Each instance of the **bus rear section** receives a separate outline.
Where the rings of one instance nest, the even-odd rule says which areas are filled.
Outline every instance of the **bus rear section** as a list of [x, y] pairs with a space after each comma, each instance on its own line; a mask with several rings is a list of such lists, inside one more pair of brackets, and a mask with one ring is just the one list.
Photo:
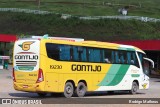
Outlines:
[[15, 90], [24, 91], [34, 92], [39, 91], [43, 91], [42, 84], [43, 86], [43, 72], [41, 68], [39, 68], [40, 52], [40, 41], [38, 40], [19, 40], [17, 41], [16, 41], [14, 46], [13, 63], [13, 74], [14, 88]]

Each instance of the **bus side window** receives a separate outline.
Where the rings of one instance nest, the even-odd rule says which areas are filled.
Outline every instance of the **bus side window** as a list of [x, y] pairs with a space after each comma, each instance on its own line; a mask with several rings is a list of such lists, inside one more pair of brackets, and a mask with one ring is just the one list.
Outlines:
[[111, 57], [112, 51], [111, 50], [107, 50], [107, 48], [104, 52], [104, 61], [107, 63], [111, 63], [111, 61], [112, 57], [111, 59], [112, 55]]
[[128, 64], [134, 65], [138, 67], [139, 67], [138, 60], [136, 56], [135, 52], [127, 52], [127, 58]]
[[138, 53], [139, 57], [139, 58], [142, 64], [143, 59], [143, 55], [140, 53]]
[[116, 63], [120, 63], [121, 62], [119, 56], [119, 52], [117, 51], [115, 51], [115, 61]]
[[81, 54], [81, 61], [82, 61], [86, 62], [87, 60], [86, 52], [86, 48], [84, 47], [83, 46], [83, 50]]
[[94, 53], [93, 49], [89, 48], [88, 48], [89, 60], [89, 62], [94, 62], [94, 58], [93, 60], [94, 56], [93, 51]]
[[60, 45], [60, 60], [65, 61], [70, 61], [71, 56], [70, 55], [70, 50], [71, 46], [67, 45]]
[[115, 54], [114, 56], [115, 52], [115, 51], [112, 50], [111, 55], [111, 59], [112, 63], [115, 63]]
[[90, 48], [88, 48], [89, 56], [89, 62], [100, 62], [101, 58], [100, 57], [100, 49]]
[[124, 64], [125, 62], [125, 52], [121, 51], [119, 52], [120, 54], [119, 53], [120, 57], [120, 61], [122, 61], [120, 63]]
[[73, 46], [70, 46], [70, 60], [73, 61]]
[[94, 49], [94, 62], [100, 62], [100, 58], [101, 60], [100, 55], [100, 49]]
[[131, 64], [131, 52], [127, 52], [127, 64]]
[[82, 61], [82, 59], [83, 47], [80, 47], [79, 45], [78, 50], [78, 57], [79, 61]]
[[101, 62], [104, 63], [105, 62], [104, 58], [105, 59], [104, 53], [104, 49], [101, 49], [100, 52], [101, 57], [100, 58]]
[[60, 51], [59, 47], [60, 45], [53, 44], [49, 43], [46, 43], [46, 48], [47, 56], [52, 59], [56, 60], [60, 60], [60, 53], [59, 55]]
[[78, 47], [74, 46], [73, 47], [73, 61], [79, 61], [78, 52]]
[[134, 61], [134, 65], [138, 67], [139, 67], [139, 65], [137, 57], [135, 53], [135, 52], [132, 53], [132, 57], [133, 59], [132, 60]]

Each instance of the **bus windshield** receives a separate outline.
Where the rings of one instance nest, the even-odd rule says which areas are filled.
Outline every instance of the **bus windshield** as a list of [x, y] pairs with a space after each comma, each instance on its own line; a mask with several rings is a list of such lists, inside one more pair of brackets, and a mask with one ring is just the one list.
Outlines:
[[150, 72], [151, 68], [154, 68], [154, 63], [151, 59], [147, 58], [145, 57], [147, 57], [146, 54], [140, 53], [138, 51], [138, 53], [140, 60], [143, 70], [144, 74], [148, 75], [149, 76], [151, 72], [151, 70]]
[[143, 61], [143, 71], [146, 75], [150, 75], [152, 67], [153, 68], [154, 68], [154, 64], [153, 60], [152, 60], [148, 58], [145, 58], [144, 56]]
[[150, 73], [149, 61], [145, 60], [144, 59], [143, 63], [142, 67], [143, 65], [143, 70], [144, 74], [149, 75]]

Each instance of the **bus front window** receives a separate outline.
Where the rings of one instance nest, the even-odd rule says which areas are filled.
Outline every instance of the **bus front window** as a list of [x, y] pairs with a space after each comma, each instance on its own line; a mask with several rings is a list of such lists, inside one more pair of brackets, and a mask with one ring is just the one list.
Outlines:
[[148, 58], [143, 58], [143, 71], [146, 75], [150, 75], [151, 73], [151, 69], [154, 68], [154, 64], [153, 60], [152, 60]]
[[150, 73], [149, 61], [145, 60], [143, 62], [143, 70], [144, 74], [149, 75]]

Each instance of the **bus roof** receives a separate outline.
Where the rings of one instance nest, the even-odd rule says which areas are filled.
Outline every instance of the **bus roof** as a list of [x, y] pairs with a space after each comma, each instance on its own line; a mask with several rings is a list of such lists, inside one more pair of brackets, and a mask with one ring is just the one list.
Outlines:
[[73, 45], [86, 46], [93, 47], [106, 48], [113, 49], [124, 50], [133, 51], [137, 51], [145, 54], [146, 53], [142, 50], [134, 46], [128, 45], [119, 44], [115, 43], [106, 42], [94, 41], [86, 41], [76, 42], [63, 40], [59, 40], [47, 39], [41, 39], [42, 41], [47, 42], [52, 42], [60, 44], [68, 44]]
[[107, 42], [95, 41], [77, 41], [79, 42], [73, 41], [69, 41], [68, 39], [66, 40], [52, 39], [48, 38], [50, 39], [44, 39], [40, 38], [42, 39], [36, 38], [24, 38], [22, 39], [18, 39], [21, 40], [39, 40], [45, 42], [51, 42], [61, 44], [68, 44], [75, 45], [84, 46], [95, 47], [104, 48], [115, 49], [122, 50], [135, 51], [140, 52], [145, 54], [145, 52], [137, 47], [129, 45], [126, 45], [114, 43]]

